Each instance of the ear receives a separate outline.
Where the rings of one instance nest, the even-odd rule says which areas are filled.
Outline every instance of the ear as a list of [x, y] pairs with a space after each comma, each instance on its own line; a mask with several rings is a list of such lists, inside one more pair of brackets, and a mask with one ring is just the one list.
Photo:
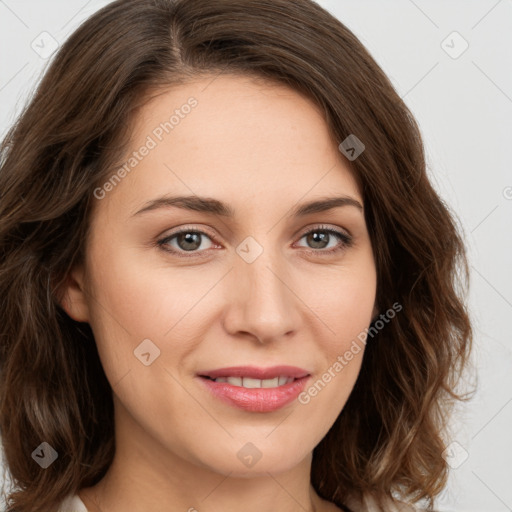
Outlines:
[[85, 291], [85, 285], [84, 272], [83, 268], [80, 266], [72, 270], [65, 279], [62, 290], [62, 299], [59, 301], [61, 306], [72, 319], [79, 322], [89, 322], [89, 316], [88, 297]]

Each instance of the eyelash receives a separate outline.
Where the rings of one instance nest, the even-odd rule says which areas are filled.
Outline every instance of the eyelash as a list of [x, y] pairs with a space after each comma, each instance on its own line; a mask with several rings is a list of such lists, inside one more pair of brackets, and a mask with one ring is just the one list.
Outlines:
[[[319, 250], [312, 249], [306, 250], [306, 253], [323, 256], [330, 256], [352, 246], [353, 242], [352, 237], [340, 231], [325, 226], [319, 225], [305, 232], [300, 236], [299, 240], [312, 233], [319, 232], [327, 233], [336, 237], [341, 242], [337, 247], [327, 250], [317, 249]], [[200, 252], [191, 251], [188, 255], [183, 251], [178, 251], [174, 249], [166, 248], [166, 244], [179, 235], [187, 233], [188, 234], [192, 233], [195, 234], [204, 235], [214, 241], [213, 237], [207, 233], [196, 229], [184, 228], [164, 238], [157, 241], [157, 245], [164, 251], [183, 258], [195, 257], [200, 256]], [[209, 251], [207, 249], [201, 252]]]

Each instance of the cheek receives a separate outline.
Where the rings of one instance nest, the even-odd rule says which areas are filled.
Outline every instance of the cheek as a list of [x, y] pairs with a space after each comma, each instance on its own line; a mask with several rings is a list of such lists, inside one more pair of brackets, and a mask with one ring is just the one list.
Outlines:
[[336, 269], [328, 276], [322, 276], [316, 279], [315, 287], [302, 292], [308, 297], [308, 303], [328, 329], [326, 330], [327, 335], [323, 337], [325, 345], [325, 351], [333, 361], [337, 355], [348, 349], [352, 341], [358, 337], [370, 324], [373, 314], [376, 296], [376, 271], [371, 257], [367, 255], [358, 259], [357, 265], [347, 261], [346, 267]]
[[[156, 438], [164, 438], [170, 430], [182, 436], [199, 434], [194, 431], [194, 425], [202, 425], [200, 421], [187, 421], [191, 408], [190, 396], [180, 383], [180, 362], [190, 353], [201, 336], [182, 327], [186, 325], [187, 313], [212, 284], [204, 284], [204, 290], [187, 287], [183, 280], [177, 279], [179, 270], [171, 272], [163, 268], [157, 270], [143, 262], [128, 250], [118, 251], [112, 250], [108, 257], [98, 258], [90, 281], [93, 298], [90, 302], [90, 323], [93, 331], [102, 365], [112, 388], [118, 409], [130, 411], [124, 418], [133, 418]], [[201, 420], [201, 409], [193, 413]]]
[[[211, 328], [211, 323], [207, 321], [208, 309], [214, 294], [208, 295], [209, 290], [222, 276], [222, 272], [202, 271], [199, 266], [188, 269], [165, 265], [165, 260], [144, 251], [123, 247], [121, 243], [105, 238], [95, 246], [102, 247], [103, 251], [91, 252], [91, 261], [97, 262], [91, 275], [91, 326], [106, 375], [113, 387], [129, 371], [131, 380], [138, 383], [127, 395], [127, 399], [146, 393], [154, 393], [156, 389], [172, 389], [178, 385], [164, 369], [179, 377], [184, 367], [184, 363]], [[146, 367], [143, 362], [152, 362]]]
[[317, 339], [317, 349], [321, 348], [324, 363], [318, 372], [298, 398], [299, 403], [308, 410], [308, 418], [315, 418], [315, 428], [318, 433], [317, 443], [330, 428], [344, 407], [356, 382], [360, 371], [365, 349], [365, 333], [370, 323], [374, 297], [371, 285], [364, 293], [357, 285], [352, 288], [347, 286], [343, 294], [338, 293], [333, 295], [333, 299], [329, 304], [329, 308], [324, 317], [330, 328], [336, 333], [332, 336], [327, 335]]
[[364, 330], [368, 327], [371, 321], [376, 295], [376, 288], [374, 279], [370, 277], [366, 279], [353, 278], [348, 279], [344, 282], [341, 290], [338, 289], [332, 290], [332, 298], [330, 305], [329, 313], [336, 333], [336, 338], [339, 344], [339, 349], [343, 349], [347, 342], [355, 338]]
[[161, 348], [160, 337], [169, 326], [160, 315], [165, 308], [172, 309], [173, 294], [169, 293], [164, 294], [154, 287], [146, 267], [137, 263], [130, 252], [115, 238], [102, 237], [96, 241], [89, 254], [90, 282], [90, 322], [103, 366], [112, 386], [123, 375], [139, 366], [143, 366], [134, 353], [138, 346], [146, 339], [152, 340], [158, 350], [153, 355]]
[[316, 417], [322, 425], [320, 431], [329, 429], [344, 406], [351, 392], [359, 374], [365, 349], [366, 332], [371, 322], [376, 294], [376, 273], [372, 258], [360, 261], [361, 265], [337, 270], [336, 279], [323, 280], [322, 293], [309, 293], [310, 303], [318, 316], [329, 328], [327, 334], [317, 339], [317, 345], [321, 347], [324, 357], [324, 366], [316, 377], [299, 397], [299, 401], [304, 407], [309, 408], [311, 417]]
[[148, 338], [162, 339], [185, 314], [204, 292], [200, 288], [200, 283], [196, 278], [194, 287], [185, 277], [185, 273], [179, 269], [166, 268], [161, 261], [157, 262], [152, 261], [152, 257], [143, 251], [130, 248], [119, 249], [119, 244], [115, 243], [104, 257], [97, 257], [91, 281], [95, 300], [92, 304], [94, 312], [97, 313], [96, 324], [105, 323], [115, 330], [124, 330], [125, 334], [133, 340]]

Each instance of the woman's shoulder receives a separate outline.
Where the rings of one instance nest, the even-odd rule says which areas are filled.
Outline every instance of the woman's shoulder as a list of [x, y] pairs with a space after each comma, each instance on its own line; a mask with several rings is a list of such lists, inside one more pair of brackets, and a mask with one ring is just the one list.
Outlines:
[[60, 507], [57, 512], [88, 512], [87, 509], [81, 499], [76, 495], [70, 495], [63, 500]]

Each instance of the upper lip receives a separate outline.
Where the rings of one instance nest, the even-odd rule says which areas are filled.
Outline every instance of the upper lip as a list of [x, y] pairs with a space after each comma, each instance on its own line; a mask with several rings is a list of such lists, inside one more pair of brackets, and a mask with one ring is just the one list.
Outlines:
[[247, 377], [257, 379], [269, 379], [281, 376], [285, 376], [289, 378], [301, 378], [309, 375], [308, 371], [298, 367], [286, 365], [280, 365], [265, 368], [252, 366], [244, 366], [228, 367], [205, 371], [203, 372], [198, 372], [198, 375], [204, 377], [209, 377], [213, 379], [223, 377]]

